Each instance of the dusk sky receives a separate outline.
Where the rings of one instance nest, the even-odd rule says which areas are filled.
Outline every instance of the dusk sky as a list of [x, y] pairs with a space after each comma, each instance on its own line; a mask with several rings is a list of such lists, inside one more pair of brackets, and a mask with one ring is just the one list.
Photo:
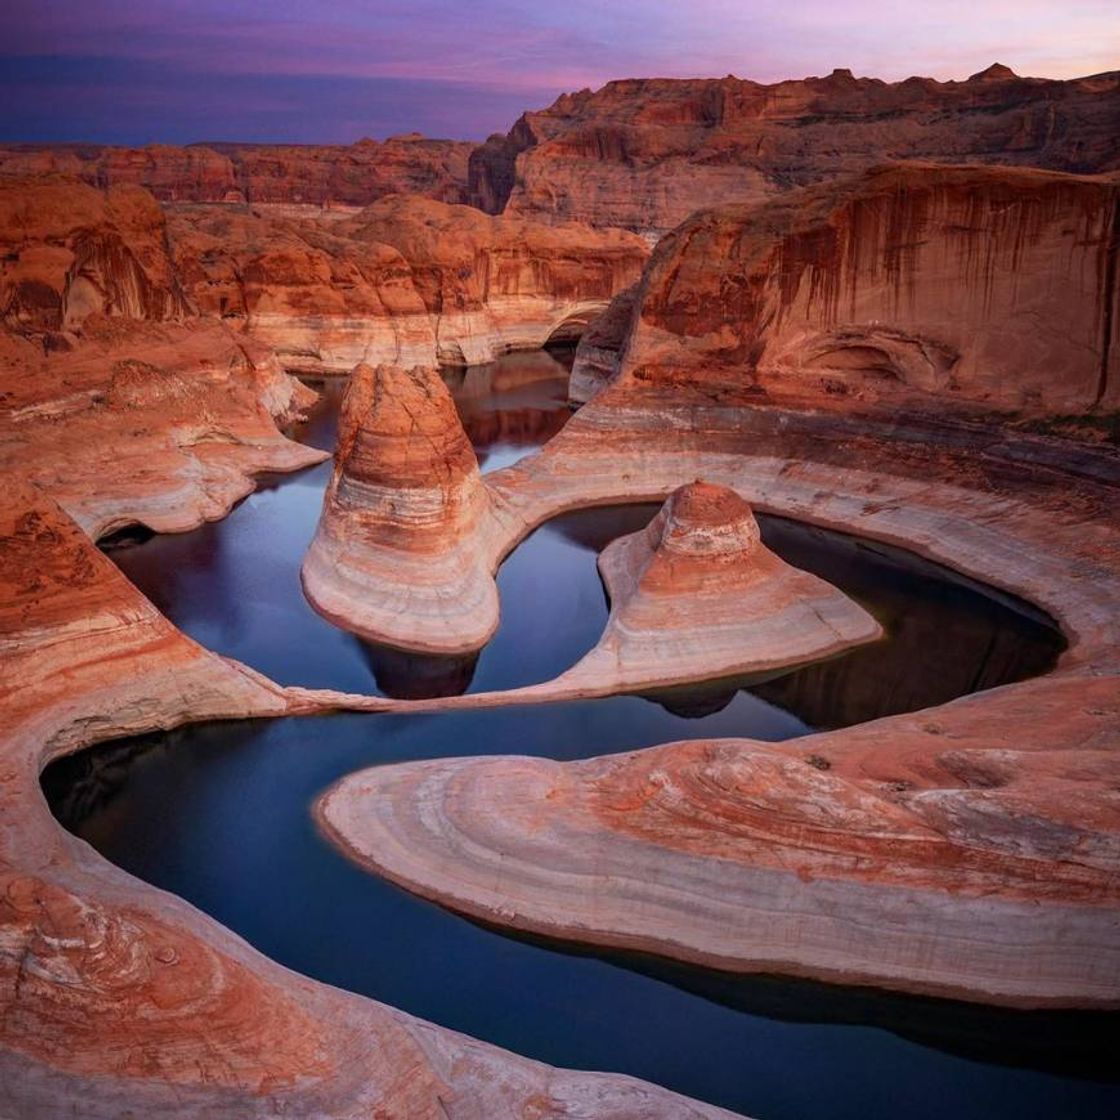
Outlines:
[[620, 0], [612, 5], [599, 0], [339, 0], [317, 3], [286, 0], [5, 0], [0, 18], [0, 141], [86, 141], [131, 144], [209, 140], [344, 142], [408, 131], [471, 139], [506, 130], [523, 110], [546, 106], [562, 91], [598, 86], [615, 77], [735, 75], [762, 81], [827, 73], [837, 66], [892, 81], [916, 74], [961, 79], [997, 60], [1028, 76], [1069, 77], [1120, 68], [1119, 1], [1058, 3], [1053, 0], [934, 0], [882, 3], [871, 0]]

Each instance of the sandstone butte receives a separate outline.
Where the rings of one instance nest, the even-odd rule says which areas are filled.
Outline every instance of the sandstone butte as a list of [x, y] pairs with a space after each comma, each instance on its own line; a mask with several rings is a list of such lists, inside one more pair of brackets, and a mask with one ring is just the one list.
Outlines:
[[334, 473], [325, 495], [319, 525], [302, 567], [302, 583], [309, 602], [328, 619], [371, 640], [423, 652], [462, 653], [479, 649], [493, 634], [498, 622], [498, 599], [488, 547], [491, 504], [470, 442], [459, 420], [451, 394], [436, 369], [356, 366], [342, 403]]
[[39, 176], [64, 173], [96, 187], [142, 186], [161, 202], [249, 204], [290, 213], [334, 212], [345, 213], [365, 206], [388, 194], [413, 193], [451, 203], [466, 202], [469, 155], [475, 144], [431, 139], [412, 132], [380, 142], [364, 139], [350, 145], [195, 144], [184, 147], [153, 145], [141, 149], [92, 145], [0, 145], [0, 175]]
[[829, 75], [766, 85], [736, 78], [683, 80], [649, 79], [614, 81], [597, 90], [562, 95], [549, 109], [524, 114], [506, 136], [495, 135], [470, 156], [470, 201], [490, 212], [512, 212], [542, 220], [576, 220], [658, 234], [675, 227], [696, 209], [727, 203], [756, 203], [788, 189], [851, 174], [888, 159], [1017, 164], [1082, 174], [1120, 170], [1120, 71], [1065, 81], [1019, 77], [998, 64], [960, 83], [916, 77], [892, 84], [838, 70]]
[[[755, 508], [893, 544], [1037, 604], [1058, 622], [1070, 646], [1046, 676], [976, 694], [939, 707], [778, 744], [739, 739], [686, 742], [570, 764], [519, 757], [441, 760], [384, 767], [347, 778], [317, 806], [320, 825], [352, 858], [408, 889], [485, 922], [560, 940], [644, 952], [735, 972], [770, 972], [1018, 1007], [1120, 1007], [1120, 630], [1120, 472], [1114, 452], [967, 406], [943, 383], [904, 395], [905, 407], [877, 408], [808, 379], [782, 394], [757, 391], [745, 366], [737, 377], [692, 338], [733, 337], [744, 321], [741, 285], [721, 281], [718, 261], [699, 240], [693, 262], [683, 232], [656, 254], [641, 283], [621, 376], [595, 396], [540, 453], [488, 477], [499, 556], [532, 526], [570, 507], [662, 498], [696, 477], [732, 488]], [[999, 308], [1017, 283], [1031, 300], [1035, 330], [1080, 327], [1060, 253], [1034, 253], [1049, 225], [998, 226], [1017, 241], [1026, 273], [990, 266], [989, 306]], [[1091, 233], [1102, 186], [1054, 175], [968, 170], [944, 175], [968, 177], [978, 200], [962, 190], [958, 224], [982, 227], [996, 220], [985, 193], [992, 182], [1059, 190], [1067, 228]], [[1086, 337], [1087, 358], [1056, 366], [1043, 401], [1052, 411], [1087, 409], [1116, 290], [1089, 288], [1111, 302], [1089, 306], [1099, 331]], [[664, 376], [632, 359], [668, 305], [682, 356]], [[887, 231], [876, 244], [889, 261], [913, 230], [890, 212], [911, 204], [898, 186], [875, 204]], [[895, 285], [881, 283], [880, 327], [889, 328]], [[762, 242], [749, 211], [729, 211], [744, 223], [743, 247]], [[1001, 401], [1025, 395], [1006, 368], [1000, 371]], [[797, 301], [823, 276], [809, 269], [787, 295]], [[944, 262], [936, 250], [908, 275], [921, 292], [924, 261]], [[1060, 279], [1043, 290], [1035, 271], [1053, 267]], [[975, 265], [963, 247], [958, 256], [961, 283]], [[1085, 251], [1099, 268], [1109, 257], [1091, 242]], [[786, 226], [775, 221], [773, 250], [780, 254]], [[467, 698], [426, 702], [429, 708], [457, 706]]]

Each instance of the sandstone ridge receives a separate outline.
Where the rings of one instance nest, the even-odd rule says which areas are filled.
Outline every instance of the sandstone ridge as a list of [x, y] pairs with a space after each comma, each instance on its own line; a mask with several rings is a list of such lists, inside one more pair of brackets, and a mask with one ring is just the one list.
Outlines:
[[919, 76], [892, 84], [839, 69], [827, 76], [762, 84], [730, 76], [719, 79], [640, 79], [610, 82], [599, 90], [564, 94], [549, 109], [523, 114], [506, 136], [493, 136], [470, 156], [470, 201], [490, 212], [513, 212], [547, 221], [577, 220], [662, 234], [700, 208], [733, 203], [757, 203], [784, 191], [860, 171], [885, 159], [1000, 163], [1084, 174], [1120, 169], [1120, 74], [1114, 72], [1065, 81], [1021, 78], [996, 65], [965, 82], [940, 82]]

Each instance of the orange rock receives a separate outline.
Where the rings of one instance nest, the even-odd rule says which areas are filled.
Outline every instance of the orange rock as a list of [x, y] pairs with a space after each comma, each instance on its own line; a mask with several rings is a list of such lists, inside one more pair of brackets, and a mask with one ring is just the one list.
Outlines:
[[891, 165], [852, 179], [791, 194], [759, 207], [735, 207], [697, 213], [661, 243], [645, 275], [621, 365], [625, 379], [674, 385], [692, 381], [715, 392], [748, 390], [774, 401], [814, 406], [842, 400], [850, 407], [978, 408], [1072, 414], [1120, 404], [1120, 296], [1115, 245], [1120, 186], [1112, 181], [1022, 170]]
[[465, 201], [468, 156], [475, 145], [465, 142], [427, 139], [415, 133], [376, 142], [365, 138], [352, 145], [284, 145], [217, 143], [186, 146], [151, 145], [141, 149], [105, 147], [94, 145], [14, 145], [0, 148], [0, 174], [35, 175], [60, 171], [98, 186], [142, 185], [162, 202], [244, 203], [274, 205], [304, 212], [335, 208], [359, 208], [389, 193], [413, 192], [450, 202]]
[[303, 588], [312, 605], [336, 624], [377, 641], [413, 650], [464, 653], [480, 648], [498, 626], [498, 603], [488, 552], [490, 501], [471, 445], [461, 425], [450, 393], [436, 369], [359, 366], [354, 369], [343, 404], [335, 471], [325, 495], [321, 520], [302, 567]]
[[573, 220], [663, 234], [700, 208], [733, 203], [756, 203], [789, 189], [856, 172], [889, 158], [1027, 165], [1080, 173], [1120, 169], [1120, 150], [1115, 123], [1120, 106], [1120, 75], [1112, 73], [1066, 81], [1020, 78], [998, 65], [962, 83], [915, 77], [893, 84], [837, 70], [827, 77], [762, 84], [736, 78], [675, 80], [650, 78], [610, 82], [599, 90], [562, 95], [549, 109], [524, 114], [507, 135], [493, 137], [470, 156], [470, 201], [491, 213], [504, 210], [545, 221]]
[[0, 176], [0, 307], [5, 327], [20, 333], [45, 333], [77, 330], [91, 314], [159, 320], [181, 319], [189, 310], [178, 288], [166, 246], [164, 214], [148, 192], [125, 186], [106, 192], [60, 177], [29, 181]]

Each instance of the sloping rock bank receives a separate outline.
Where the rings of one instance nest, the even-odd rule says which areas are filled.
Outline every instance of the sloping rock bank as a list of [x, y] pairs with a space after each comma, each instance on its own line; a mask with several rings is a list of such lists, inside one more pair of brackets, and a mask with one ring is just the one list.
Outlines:
[[0, 654], [4, 662], [0, 701], [0, 1113], [30, 1119], [55, 1117], [79, 1107], [84, 1117], [107, 1119], [134, 1114], [189, 1118], [302, 1116], [411, 1118], [564, 1116], [698, 1118], [729, 1115], [622, 1076], [558, 1071], [433, 1026], [379, 1004], [300, 977], [271, 962], [193, 907], [114, 868], [52, 820], [37, 784], [39, 771], [51, 758], [101, 740], [202, 719], [280, 715], [312, 710], [311, 702], [195, 645], [154, 610], [55, 503], [28, 484], [12, 484], [0, 498]]
[[300, 416], [317, 396], [281, 370], [272, 352], [255, 343], [240, 340], [220, 325], [146, 323], [99, 317], [86, 323], [81, 345], [72, 351], [43, 353], [25, 339], [0, 337], [0, 467], [7, 481], [24, 477], [41, 484], [94, 538], [140, 522], [158, 532], [184, 531], [220, 517], [254, 489], [257, 474], [295, 470], [322, 461], [327, 454], [284, 437], [278, 427]]
[[736, 78], [680, 80], [642, 79], [609, 82], [603, 88], [562, 95], [549, 109], [524, 114], [506, 136], [493, 136], [470, 156], [470, 202], [489, 212], [515, 213], [545, 221], [580, 221], [660, 234], [672, 229], [697, 209], [732, 203], [754, 204], [787, 190], [860, 171], [887, 158], [1022, 165], [1081, 174], [1120, 169], [1120, 74], [1114, 72], [1066, 81], [1020, 78], [1005, 67], [995, 65], [963, 82], [941, 82], [917, 76], [892, 84], [839, 69], [826, 77], [762, 84]]
[[[882, 636], [882, 629], [869, 614], [828, 583], [786, 563], [761, 543], [758, 526], [749, 507], [733, 490], [697, 481], [677, 488], [645, 530], [615, 540], [600, 554], [598, 566], [611, 603], [610, 617], [595, 647], [568, 670], [546, 682], [498, 692], [480, 692], [430, 701], [432, 710], [478, 708], [517, 703], [538, 703], [655, 691], [675, 686], [734, 679], [733, 690], [749, 678], [763, 679], [781, 670], [837, 656]], [[380, 569], [364, 573], [368, 586], [354, 580], [349, 601], [337, 598], [345, 629], [364, 618], [369, 599], [386, 599], [379, 612], [399, 642], [414, 643], [419, 633], [411, 619], [392, 615], [392, 608], [408, 590], [392, 586], [400, 564], [385, 562]], [[491, 542], [492, 552], [472, 551], [460, 537], [452, 552], [461, 573], [469, 556], [473, 588], [491, 589], [496, 558], [512, 545], [496, 518], [476, 543]], [[466, 629], [442, 604], [461, 600], [445, 587], [437, 600], [444, 625], [461, 637]], [[317, 540], [304, 574], [321, 570], [324, 545]], [[406, 710], [421, 710], [425, 702], [413, 701]], [[388, 700], [382, 710], [398, 710]]]

